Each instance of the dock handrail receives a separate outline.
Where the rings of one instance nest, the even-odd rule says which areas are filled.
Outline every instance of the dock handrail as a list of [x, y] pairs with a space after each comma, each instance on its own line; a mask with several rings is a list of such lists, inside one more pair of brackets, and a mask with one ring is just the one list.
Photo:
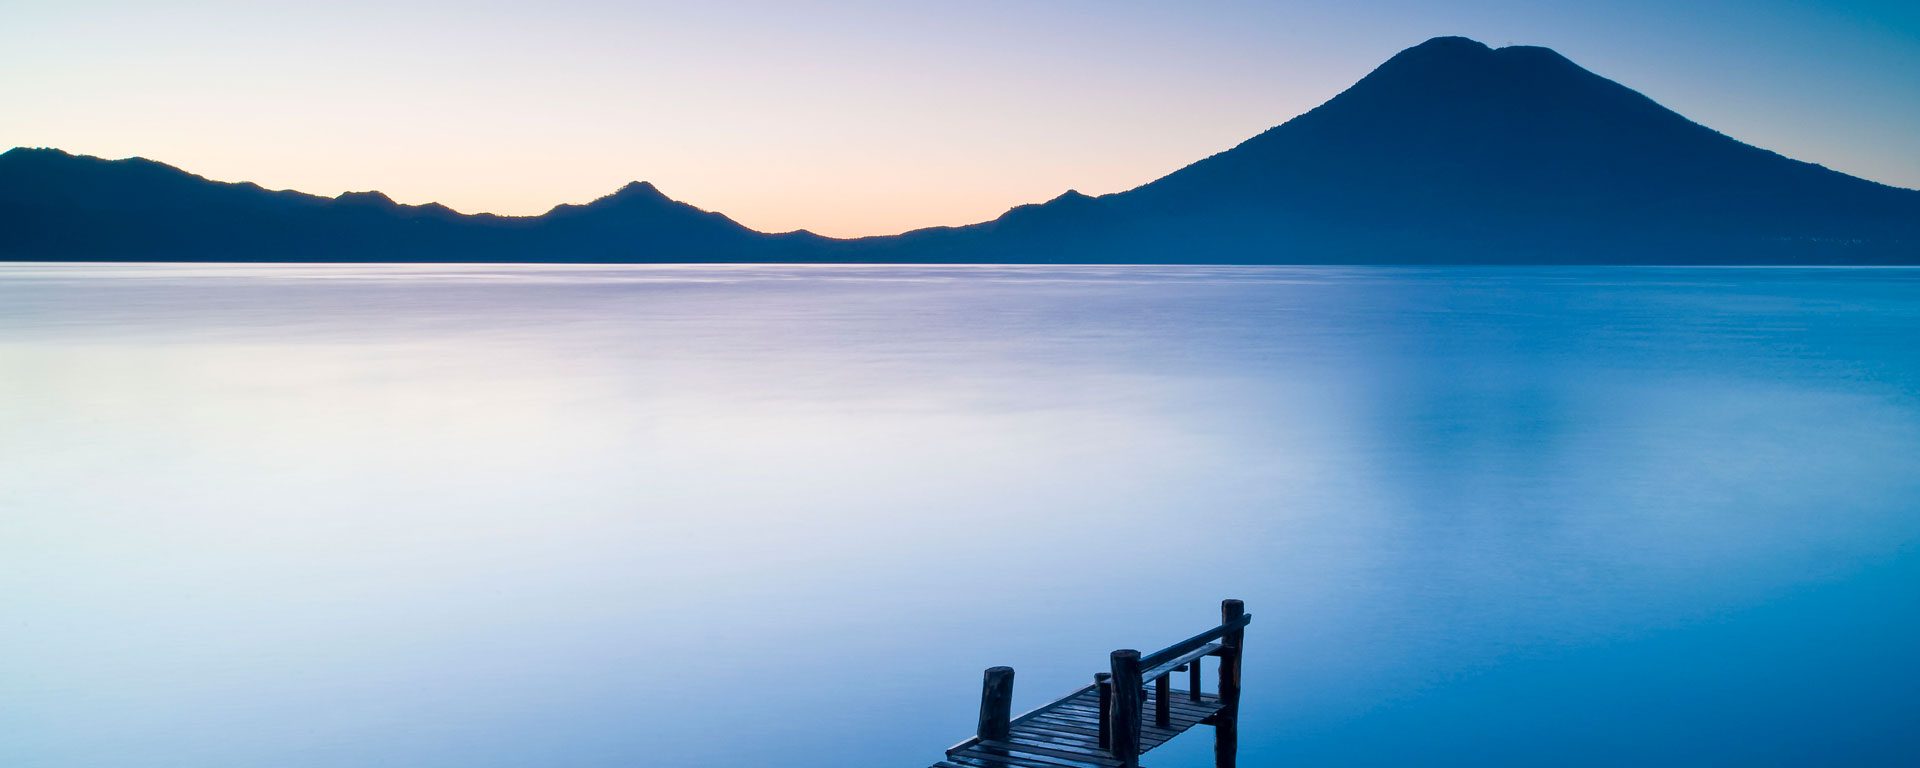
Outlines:
[[1158, 666], [1170, 660], [1184, 655], [1214, 640], [1219, 639], [1231, 631], [1244, 628], [1251, 621], [1252, 615], [1243, 613], [1236, 618], [1228, 620], [1217, 626], [1155, 652], [1141, 656], [1142, 665], [1149, 668]]

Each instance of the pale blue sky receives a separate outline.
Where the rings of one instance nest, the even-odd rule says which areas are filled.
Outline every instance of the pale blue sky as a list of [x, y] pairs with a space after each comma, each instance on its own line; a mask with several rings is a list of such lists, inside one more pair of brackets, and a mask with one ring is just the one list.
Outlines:
[[1887, 183], [1920, 188], [1920, 3], [1866, 2], [1507, 2], [1098, 2], [368, 3], [149, 3], [11, 1], [0, 13], [0, 142], [116, 157], [146, 155], [211, 177], [328, 194], [374, 187], [406, 202], [442, 201], [462, 210], [525, 214], [602, 195], [630, 179], [652, 180], [671, 196], [728, 214], [755, 228], [855, 235], [976, 221], [1071, 188], [1097, 194], [1139, 185], [1320, 104], [1397, 51], [1434, 35], [1461, 34], [1492, 44], [1544, 44], [1701, 122], [1750, 143]]

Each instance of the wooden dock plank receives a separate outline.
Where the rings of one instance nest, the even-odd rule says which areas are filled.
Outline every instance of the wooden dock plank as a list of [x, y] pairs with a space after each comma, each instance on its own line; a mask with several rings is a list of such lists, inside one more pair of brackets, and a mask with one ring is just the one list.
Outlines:
[[[1094, 683], [1016, 717], [1009, 717], [1013, 669], [993, 667], [984, 674], [979, 726], [975, 736], [948, 748], [946, 758], [930, 768], [1126, 768], [1139, 765], [1139, 757], [1198, 725], [1212, 725], [1216, 731], [1216, 763], [1231, 768], [1237, 737], [1237, 703], [1239, 696], [1239, 667], [1243, 629], [1252, 619], [1238, 600], [1222, 601], [1222, 624], [1146, 656], [1129, 649], [1111, 653], [1111, 673], [1099, 673]], [[1209, 656], [1218, 657], [1219, 694], [1172, 688], [1173, 674], [1184, 670], [1191, 689], [1201, 685], [1200, 661]], [[1103, 720], [1102, 707], [1137, 708], [1131, 717], [1116, 713]], [[1118, 744], [1103, 747], [1107, 729]]]
[[1078, 763], [1066, 763], [1020, 755], [978, 755], [970, 753], [964, 753], [949, 756], [947, 761], [971, 768], [1098, 768], [1090, 764]]
[[[1114, 768], [1121, 764], [1100, 747], [1097, 693], [1087, 689], [1026, 713], [1012, 723], [1008, 740], [975, 740], [950, 754], [937, 768]], [[1193, 700], [1188, 690], [1170, 689], [1168, 695], [1171, 713], [1169, 726], [1164, 728], [1153, 725], [1157, 691], [1149, 689], [1141, 699], [1141, 750], [1143, 754], [1198, 725], [1223, 707], [1217, 696], [1203, 693], [1198, 701]]]
[[1054, 751], [1045, 748], [999, 742], [983, 742], [950, 757], [960, 756], [990, 760], [1000, 757], [1017, 757], [1025, 760], [1045, 763], [1061, 768], [1118, 768], [1122, 763], [1111, 758]]

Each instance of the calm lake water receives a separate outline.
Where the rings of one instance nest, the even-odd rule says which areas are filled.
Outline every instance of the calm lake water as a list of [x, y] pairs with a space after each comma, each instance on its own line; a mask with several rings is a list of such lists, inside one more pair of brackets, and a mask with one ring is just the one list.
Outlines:
[[[1213, 624], [1222, 596], [1249, 604], [1241, 765], [1916, 765], [1920, 752], [1920, 270], [881, 267], [145, 266], [0, 265], [0, 766], [35, 767], [926, 766], [973, 728], [981, 668], [1014, 665], [1018, 710], [1082, 685], [1116, 647], [1157, 648]], [[1148, 757], [1155, 768], [1211, 765], [1211, 735], [1201, 730]]]

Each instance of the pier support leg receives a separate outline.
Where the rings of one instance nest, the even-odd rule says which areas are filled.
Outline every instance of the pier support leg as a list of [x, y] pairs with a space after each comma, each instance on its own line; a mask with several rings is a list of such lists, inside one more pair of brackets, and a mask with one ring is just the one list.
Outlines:
[[1155, 725], [1160, 728], [1167, 728], [1170, 724], [1170, 692], [1169, 675], [1163, 674], [1154, 680], [1155, 712]]
[[[1244, 630], [1236, 629], [1226, 633], [1221, 640], [1218, 693], [1223, 707], [1214, 715], [1216, 768], [1235, 768], [1237, 763], [1237, 729], [1240, 694], [1242, 652], [1244, 641]], [[1229, 598], [1221, 603], [1222, 623], [1228, 623], [1240, 619], [1245, 613], [1243, 601]]]

